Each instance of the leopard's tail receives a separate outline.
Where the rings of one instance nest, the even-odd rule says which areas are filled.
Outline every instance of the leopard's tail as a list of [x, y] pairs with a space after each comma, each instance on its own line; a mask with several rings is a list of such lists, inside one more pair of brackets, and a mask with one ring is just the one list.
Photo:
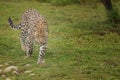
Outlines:
[[16, 30], [21, 29], [21, 24], [15, 25], [14, 24], [11, 18], [9, 16], [8, 22], [10, 27]]

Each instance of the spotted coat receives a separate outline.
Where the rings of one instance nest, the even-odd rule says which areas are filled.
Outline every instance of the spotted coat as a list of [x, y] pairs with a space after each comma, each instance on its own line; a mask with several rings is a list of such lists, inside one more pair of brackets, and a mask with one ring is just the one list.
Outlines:
[[28, 9], [28, 10], [24, 12], [22, 16], [22, 21], [21, 19], [20, 24], [16, 25], [15, 26], [11, 18], [9, 17], [8, 21], [11, 28], [16, 29], [21, 29], [21, 33], [20, 37], [21, 45], [22, 50], [26, 52], [26, 56], [29, 57], [32, 55], [33, 51], [33, 45], [34, 43], [38, 43], [40, 47], [39, 50], [39, 54], [37, 63], [39, 64], [44, 63], [44, 59], [47, 46], [48, 36], [48, 26], [46, 21], [44, 17], [44, 16], [41, 15], [37, 10], [33, 9]]

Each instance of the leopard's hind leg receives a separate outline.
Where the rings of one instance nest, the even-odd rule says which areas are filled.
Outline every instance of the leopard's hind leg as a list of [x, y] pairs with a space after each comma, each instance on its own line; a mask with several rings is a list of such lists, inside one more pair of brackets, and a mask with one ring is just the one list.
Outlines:
[[44, 21], [41, 22], [41, 21], [37, 23], [35, 28], [36, 28], [35, 32], [34, 33], [35, 42], [36, 42], [40, 45], [39, 48], [39, 54], [37, 63], [39, 64], [43, 64], [45, 61], [45, 57], [44, 59], [47, 47], [48, 37], [48, 27], [46, 22]]
[[32, 55], [33, 51], [33, 43], [32, 36], [31, 38], [30, 36], [26, 38], [26, 43], [25, 41], [26, 49], [26, 56], [29, 57]]
[[39, 48], [39, 54], [37, 64], [41, 64], [45, 63], [45, 55], [47, 47], [47, 41], [46, 43], [42, 43]]
[[21, 35], [20, 39], [21, 43], [21, 47], [22, 49], [26, 54], [25, 60], [28, 56], [29, 57], [32, 55], [33, 51], [33, 41], [31, 36], [26, 37], [23, 35]]

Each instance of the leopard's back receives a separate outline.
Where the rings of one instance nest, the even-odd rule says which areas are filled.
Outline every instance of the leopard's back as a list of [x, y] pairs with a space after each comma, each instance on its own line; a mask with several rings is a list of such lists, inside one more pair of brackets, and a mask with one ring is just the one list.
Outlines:
[[31, 9], [27, 10], [27, 11], [23, 13], [21, 23], [23, 27], [21, 28], [22, 32], [22, 33], [26, 33], [28, 37], [30, 35], [31, 35], [35, 41], [41, 43], [41, 42], [45, 42], [46, 38], [47, 40], [48, 34], [48, 26], [46, 21], [44, 17], [45, 16], [42, 16], [39, 12], [34, 9]]

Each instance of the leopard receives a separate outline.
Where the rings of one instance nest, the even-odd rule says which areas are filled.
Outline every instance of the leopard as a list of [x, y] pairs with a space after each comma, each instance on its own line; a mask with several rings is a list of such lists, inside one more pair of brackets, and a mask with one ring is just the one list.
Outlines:
[[26, 58], [31, 57], [31, 56], [33, 53], [33, 48], [34, 48], [33, 46], [36, 42], [39, 46], [39, 52], [37, 64], [44, 64], [45, 62], [45, 55], [47, 47], [48, 41], [48, 36], [49, 32], [48, 29], [48, 25], [45, 17], [35, 9], [29, 9], [25, 11], [22, 15], [22, 17], [19, 23], [20, 24], [14, 24], [14, 23], [11, 17], [8, 18], [8, 23], [11, 28], [15, 30], [20, 30], [20, 38], [21, 48], [23, 52], [24, 50], [26, 57]]

